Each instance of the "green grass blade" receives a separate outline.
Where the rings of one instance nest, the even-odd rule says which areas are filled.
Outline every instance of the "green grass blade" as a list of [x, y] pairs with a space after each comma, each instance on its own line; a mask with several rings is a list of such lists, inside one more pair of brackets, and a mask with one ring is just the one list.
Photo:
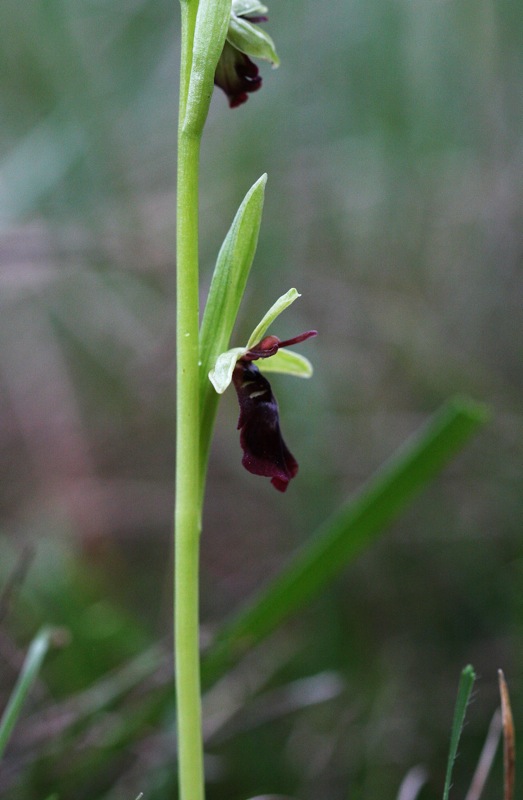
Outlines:
[[44, 658], [53, 642], [56, 631], [45, 627], [37, 635], [32, 642], [17, 680], [0, 721], [0, 759], [1, 759], [11, 735], [13, 729], [20, 715], [22, 707], [31, 688], [36, 679]]
[[360, 492], [320, 527], [312, 539], [294, 557], [286, 569], [228, 623], [218, 635], [203, 661], [202, 670], [204, 685], [213, 681], [226, 670], [230, 664], [274, 630], [292, 614], [304, 606], [363, 550], [406, 506], [411, 499], [432, 479], [438, 474], [488, 418], [486, 407], [465, 398], [454, 398], [446, 403], [418, 432], [414, 434], [374, 476]]
[[451, 779], [453, 767], [456, 757], [459, 742], [464, 723], [465, 715], [470, 696], [476, 676], [472, 666], [468, 665], [462, 670], [458, 691], [452, 727], [449, 752], [443, 796], [443, 800], [448, 800], [451, 784]]

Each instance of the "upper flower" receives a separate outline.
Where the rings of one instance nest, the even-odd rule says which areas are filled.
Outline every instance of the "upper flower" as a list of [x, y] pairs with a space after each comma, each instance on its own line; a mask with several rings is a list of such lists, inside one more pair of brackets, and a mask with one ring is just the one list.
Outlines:
[[231, 15], [226, 40], [215, 73], [215, 84], [222, 88], [227, 95], [231, 108], [241, 105], [248, 99], [248, 94], [259, 89], [262, 83], [258, 68], [249, 57], [260, 58], [269, 61], [275, 68], [280, 64], [272, 39], [256, 23], [267, 21], [267, 8], [256, 0], [232, 0]]

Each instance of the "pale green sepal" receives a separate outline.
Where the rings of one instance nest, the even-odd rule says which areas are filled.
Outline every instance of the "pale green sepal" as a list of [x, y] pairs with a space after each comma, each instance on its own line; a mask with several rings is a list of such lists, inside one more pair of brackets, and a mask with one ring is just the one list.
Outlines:
[[276, 52], [274, 43], [270, 36], [256, 24], [252, 23], [249, 20], [232, 14], [227, 35], [227, 40], [238, 50], [251, 57], [264, 59], [270, 62], [274, 67], [278, 67], [280, 62]]
[[259, 368], [261, 372], [277, 372], [303, 378], [310, 378], [313, 373], [313, 367], [309, 360], [300, 354], [290, 350], [280, 349], [275, 355], [265, 359], [260, 359], [254, 362]]
[[291, 288], [288, 292], [280, 297], [267, 312], [251, 334], [247, 344], [247, 349], [251, 348], [262, 340], [269, 327], [279, 315], [297, 299], [301, 296], [295, 288]]
[[247, 348], [233, 348], [221, 354], [216, 361], [215, 365], [209, 372], [208, 376], [215, 389], [218, 394], [222, 394], [231, 383], [233, 373], [237, 360], [243, 356], [247, 352]]
[[214, 77], [217, 65], [223, 49], [231, 16], [231, 0], [199, 0], [193, 43], [193, 52], [183, 129], [187, 135], [199, 136], [203, 130], [209, 107], [214, 85]]
[[203, 375], [207, 383], [207, 374], [220, 354], [228, 347], [231, 336], [256, 250], [263, 208], [265, 186], [267, 178], [265, 173], [250, 189], [240, 206], [219, 252], [206, 304], [200, 331], [200, 358]]
[[232, 13], [238, 16], [246, 16], [250, 15], [263, 16], [267, 14], [268, 8], [256, 0], [232, 0]]

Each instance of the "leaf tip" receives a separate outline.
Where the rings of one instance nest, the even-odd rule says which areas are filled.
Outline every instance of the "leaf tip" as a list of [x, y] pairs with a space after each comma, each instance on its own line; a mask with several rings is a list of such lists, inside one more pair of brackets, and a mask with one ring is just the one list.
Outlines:
[[485, 403], [479, 402], [466, 395], [458, 395], [451, 398], [451, 403], [455, 410], [477, 424], [485, 424], [491, 419], [492, 413], [491, 408]]

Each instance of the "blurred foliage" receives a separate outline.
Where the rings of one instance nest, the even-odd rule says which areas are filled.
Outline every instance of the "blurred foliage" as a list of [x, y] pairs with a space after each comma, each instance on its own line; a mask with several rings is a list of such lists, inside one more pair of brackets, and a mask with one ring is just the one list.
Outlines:
[[[454, 773], [455, 796], [464, 796], [497, 700], [496, 669], [502, 665], [510, 686], [516, 723], [523, 721], [523, 540], [523, 421], [521, 395], [523, 388], [523, 5], [512, 0], [405, 0], [285, 3], [272, 0], [269, 26], [283, 63], [277, 73], [264, 68], [264, 88], [233, 112], [221, 94], [214, 96], [202, 156], [202, 274], [207, 287], [217, 250], [244, 193], [264, 170], [270, 174], [260, 242], [237, 336], [240, 344], [267, 307], [292, 285], [304, 295], [276, 332], [283, 337], [314, 326], [321, 334], [306, 350], [317, 370], [310, 383], [274, 378], [286, 440], [301, 464], [300, 476], [285, 497], [241, 469], [234, 396], [223, 398], [212, 457], [202, 548], [204, 638], [245, 598], [266, 581], [284, 560], [448, 395], [463, 391], [492, 405], [494, 423], [399, 522], [313, 605], [212, 690], [206, 700], [208, 800], [239, 800], [271, 791], [305, 800], [393, 798], [409, 769], [423, 763], [429, 777], [420, 800], [441, 797], [456, 684], [463, 664], [472, 662], [480, 678]], [[0, 791], [6, 800], [147, 798], [175, 797], [173, 709], [164, 699], [170, 671], [174, 312], [174, 198], [178, 8], [161, 0], [5, 0], [0, 6], [0, 303], [0, 578], [2, 587], [24, 557], [28, 567], [1, 604], [0, 693], [6, 701], [30, 640], [42, 623], [67, 627], [72, 643], [49, 657], [0, 773]], [[499, 762], [488, 790], [500, 796]]]

